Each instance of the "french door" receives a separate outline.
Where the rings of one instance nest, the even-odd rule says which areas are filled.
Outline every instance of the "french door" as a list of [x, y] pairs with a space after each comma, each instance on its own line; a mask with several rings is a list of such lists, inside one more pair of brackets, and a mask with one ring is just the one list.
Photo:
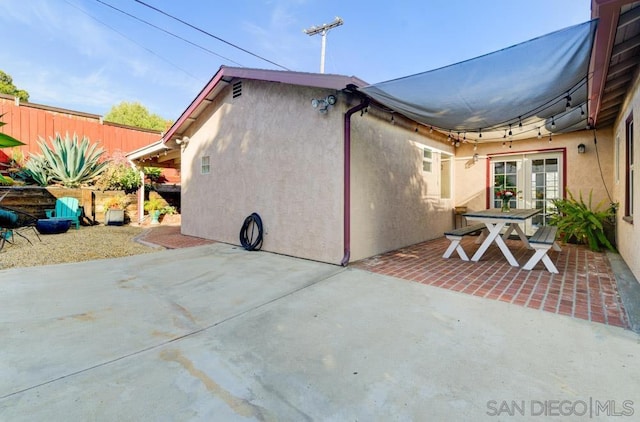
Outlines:
[[525, 227], [525, 233], [530, 234], [538, 227], [546, 224], [550, 217], [550, 212], [554, 210], [552, 200], [562, 198], [563, 175], [562, 162], [562, 152], [551, 152], [549, 153], [540, 153], [509, 155], [494, 157], [491, 161], [491, 179], [494, 185], [490, 192], [490, 202], [493, 208], [500, 208], [502, 199], [496, 194], [500, 190], [510, 190], [515, 193], [510, 202], [510, 208], [531, 208], [542, 209], [541, 213], [535, 216]]

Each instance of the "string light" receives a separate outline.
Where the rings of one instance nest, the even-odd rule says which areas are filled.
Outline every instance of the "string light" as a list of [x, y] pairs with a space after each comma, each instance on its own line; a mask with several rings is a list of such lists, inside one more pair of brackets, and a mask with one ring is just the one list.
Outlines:
[[585, 114], [582, 104], [580, 107], [581, 112], [581, 116], [584, 116]]
[[568, 112], [571, 107], [571, 101], [572, 99], [570, 95], [569, 94], [565, 97], [566, 99], [566, 109]]
[[550, 133], [549, 139], [549, 143], [553, 142], [552, 141], [552, 136]]
[[519, 121], [519, 130], [521, 131], [523, 130], [522, 119], [521, 121], [521, 116], [518, 117]]
[[556, 127], [555, 122], [555, 116], [552, 116], [551, 130], [552, 129], [553, 131]]
[[480, 128], [479, 131], [479, 138], [482, 138], [482, 128]]
[[510, 141], [512, 138], [512, 134], [513, 136], [511, 128], [512, 124], [509, 124], [509, 131], [508, 133]]
[[537, 128], [538, 130], [537, 138], [540, 139], [542, 138], [542, 134], [541, 133], [540, 127]]

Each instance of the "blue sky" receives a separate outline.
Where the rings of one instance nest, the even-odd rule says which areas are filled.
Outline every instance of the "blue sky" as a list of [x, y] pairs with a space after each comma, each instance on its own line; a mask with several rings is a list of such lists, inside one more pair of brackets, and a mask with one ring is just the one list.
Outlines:
[[[372, 84], [430, 70], [495, 51], [590, 19], [590, 0], [400, 0], [392, 1], [306, 0], [237, 0], [233, 2], [213, 0], [143, 0], [148, 4], [266, 59], [295, 71], [319, 72], [321, 37], [304, 35], [303, 29], [332, 21], [338, 15], [344, 20], [344, 25], [328, 32], [325, 72], [357, 76]], [[11, 75], [18, 88], [28, 90], [32, 102], [103, 115], [114, 105], [122, 101], [138, 101], [154, 113], [175, 121], [221, 65], [279, 69], [274, 65], [238, 50], [162, 15], [133, 0], [0, 0], [0, 20], [4, 35], [0, 55], [0, 69]], [[106, 6], [101, 1], [173, 33], [217, 54], [212, 54], [175, 38]]]

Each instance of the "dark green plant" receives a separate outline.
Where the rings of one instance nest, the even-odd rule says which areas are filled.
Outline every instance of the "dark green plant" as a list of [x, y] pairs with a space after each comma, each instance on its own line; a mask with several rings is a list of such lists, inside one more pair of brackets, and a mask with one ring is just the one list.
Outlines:
[[559, 235], [561, 241], [566, 242], [569, 238], [573, 237], [580, 243], [587, 244], [592, 251], [599, 251], [604, 247], [612, 251], [616, 250], [606, 237], [604, 230], [605, 224], [615, 221], [616, 204], [612, 204], [605, 210], [601, 210], [603, 202], [600, 202], [594, 209], [592, 206], [592, 190], [589, 195], [588, 203], [585, 203], [581, 192], [577, 201], [571, 192], [567, 189], [568, 198], [564, 199], [556, 199], [551, 201], [556, 209], [550, 216], [549, 224], [558, 227]]
[[90, 144], [89, 139], [84, 136], [80, 142], [76, 134], [71, 139], [67, 133], [64, 139], [57, 133], [55, 138], [50, 138], [52, 146], [50, 147], [41, 137], [38, 142], [43, 154], [41, 155], [32, 155], [29, 162], [35, 157], [43, 157], [36, 160], [42, 160], [42, 167], [48, 172], [51, 181], [58, 182], [67, 187], [77, 187], [83, 184], [92, 182], [103, 172], [107, 165], [107, 162], [101, 162], [100, 158], [104, 152], [103, 148], [98, 148], [96, 144]]

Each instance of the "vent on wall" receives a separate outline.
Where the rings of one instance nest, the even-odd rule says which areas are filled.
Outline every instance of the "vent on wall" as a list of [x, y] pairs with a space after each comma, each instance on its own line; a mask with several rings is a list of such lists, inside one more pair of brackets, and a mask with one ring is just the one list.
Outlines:
[[233, 84], [233, 98], [236, 98], [242, 95], [242, 81], [238, 81]]

